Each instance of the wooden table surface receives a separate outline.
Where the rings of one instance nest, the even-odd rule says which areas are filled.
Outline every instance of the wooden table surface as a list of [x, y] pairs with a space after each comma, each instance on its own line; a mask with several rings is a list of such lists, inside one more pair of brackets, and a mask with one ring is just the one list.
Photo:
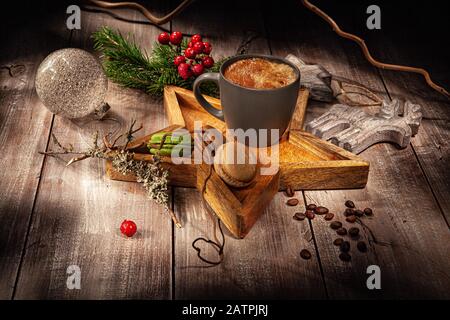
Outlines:
[[[199, 236], [212, 237], [212, 224], [195, 189], [171, 188], [173, 209], [185, 227], [177, 229], [159, 207], [147, 199], [145, 192], [138, 184], [107, 180], [102, 160], [87, 160], [66, 168], [62, 160], [37, 154], [52, 145], [50, 134], [55, 134], [63, 142], [85, 147], [94, 131], [106, 132], [124, 128], [132, 118], [142, 122], [147, 133], [167, 125], [161, 101], [143, 93], [110, 83], [107, 99], [112, 108], [111, 120], [82, 126], [52, 114], [39, 102], [34, 89], [35, 72], [43, 58], [53, 50], [66, 47], [78, 47], [92, 51], [91, 33], [104, 25], [134, 34], [136, 41], [150, 52], [160, 28], [147, 24], [141, 15], [133, 11], [117, 10], [112, 14], [87, 6], [82, 10], [82, 29], [71, 31], [66, 28], [64, 2], [51, 10], [42, 6], [36, 8], [36, 14], [48, 17], [38, 22], [19, 16], [5, 18], [14, 32], [1, 27], [0, 34], [8, 49], [2, 49], [1, 66], [21, 65], [11, 75], [5, 67], [0, 70], [0, 140], [1, 144], [0, 171], [0, 299], [95, 299], [278, 298], [294, 299], [387, 298], [450, 298], [450, 245], [449, 100], [431, 91], [417, 75], [376, 70], [366, 62], [357, 46], [336, 36], [324, 22], [294, 2], [282, 8], [275, 3], [271, 7], [255, 6], [244, 1], [235, 1], [231, 10], [223, 0], [210, 11], [203, 1], [197, 1], [162, 29], [204, 34], [212, 42], [214, 58], [235, 54], [246, 39], [253, 38], [246, 47], [248, 52], [284, 56], [291, 52], [310, 62], [321, 64], [333, 74], [358, 81], [386, 98], [405, 97], [422, 105], [424, 118], [418, 134], [404, 150], [388, 144], [378, 144], [360, 155], [371, 163], [369, 182], [363, 190], [297, 191], [296, 195], [301, 201], [297, 207], [287, 207], [285, 194], [279, 192], [245, 240], [237, 240], [226, 234], [225, 261], [217, 267], [205, 267], [191, 246], [192, 240]], [[351, 263], [338, 260], [338, 248], [332, 245], [336, 234], [320, 216], [311, 221], [296, 222], [292, 218], [293, 213], [302, 210], [307, 203], [318, 203], [341, 215], [345, 199], [351, 199], [360, 207], [373, 207], [374, 217], [364, 220], [379, 242], [370, 244], [368, 254], [353, 252]], [[407, 63], [410, 56], [400, 56], [392, 39], [386, 38], [371, 50], [381, 59]], [[380, 265], [382, 290], [368, 290], [366, 286], [368, 265]], [[77, 264], [81, 269], [81, 290], [68, 290], [66, 268]], [[118, 227], [124, 218], [135, 220], [140, 231], [136, 237], [127, 240], [121, 236]], [[323, 113], [331, 104], [310, 102], [307, 114], [308, 119]], [[160, 15], [166, 12], [177, 2], [153, 1], [148, 6]], [[312, 252], [312, 260], [302, 260], [298, 252], [305, 248]], [[363, 229], [362, 239], [369, 239], [369, 231]], [[296, 12], [288, 19], [283, 15], [287, 12]]]

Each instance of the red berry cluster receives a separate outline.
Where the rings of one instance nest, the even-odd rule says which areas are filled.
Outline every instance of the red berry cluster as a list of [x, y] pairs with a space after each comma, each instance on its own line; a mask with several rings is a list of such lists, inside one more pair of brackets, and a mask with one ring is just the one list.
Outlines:
[[[179, 55], [175, 57], [173, 62], [177, 68], [179, 76], [185, 80], [193, 76], [199, 76], [207, 69], [213, 67], [214, 61], [210, 54], [212, 50], [212, 45], [208, 42], [203, 42], [201, 35], [195, 33], [191, 38], [187, 48]], [[176, 31], [169, 34], [164, 32], [159, 35], [158, 38], [159, 43], [166, 45], [172, 44], [178, 46], [181, 44], [183, 37], [181, 32]]]

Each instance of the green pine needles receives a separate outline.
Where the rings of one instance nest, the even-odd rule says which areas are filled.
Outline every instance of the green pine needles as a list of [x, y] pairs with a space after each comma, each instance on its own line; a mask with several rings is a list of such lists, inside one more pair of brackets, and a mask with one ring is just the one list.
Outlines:
[[[93, 34], [94, 44], [94, 49], [102, 54], [103, 61], [103, 65], [106, 75], [113, 81], [126, 87], [144, 90], [146, 93], [156, 96], [161, 96], [165, 85], [173, 85], [192, 90], [193, 83], [195, 79], [194, 77], [184, 80], [178, 75], [177, 67], [173, 63], [174, 58], [180, 54], [187, 46], [188, 40], [184, 38], [181, 47], [176, 48], [168, 45], [162, 45], [156, 42], [150, 56], [136, 44], [133, 38], [129, 36], [125, 37], [108, 27], [103, 27]], [[218, 89], [214, 83], [206, 83], [202, 85], [202, 93], [218, 97]], [[209, 72], [218, 72], [223, 60], [216, 62], [212, 68], [208, 69]]]

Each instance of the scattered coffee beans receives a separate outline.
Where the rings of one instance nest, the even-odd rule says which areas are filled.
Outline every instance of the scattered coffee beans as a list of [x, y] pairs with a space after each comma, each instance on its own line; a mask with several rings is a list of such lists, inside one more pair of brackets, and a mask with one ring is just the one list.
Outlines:
[[311, 253], [306, 249], [302, 249], [304, 250], [301, 250], [300, 255], [303, 259], [308, 260], [312, 257]]
[[350, 243], [347, 241], [343, 241], [340, 246], [341, 253], [342, 252], [349, 252], [350, 250]]
[[373, 214], [373, 212], [371, 208], [365, 208], [364, 210], [364, 214], [368, 216], [372, 216]]
[[300, 221], [304, 220], [306, 217], [304, 213], [298, 212], [294, 214], [293, 219]]
[[359, 210], [355, 210], [354, 215], [356, 215], [357, 217], [361, 217], [365, 214], [364, 213], [363, 211], [358, 209]]
[[293, 190], [291, 186], [287, 186], [285, 193], [287, 197], [291, 198], [292, 197], [295, 195], [295, 191]]
[[339, 258], [343, 261], [347, 262], [351, 260], [351, 258], [350, 254], [349, 254], [346, 252], [342, 252], [341, 254], [340, 252]]
[[340, 228], [342, 227], [342, 223], [338, 221], [334, 221], [330, 223], [330, 227], [335, 230]]
[[365, 253], [363, 252], [367, 252], [367, 246], [365, 242], [364, 241], [360, 241], [357, 243], [357, 247], [359, 251]]
[[324, 217], [325, 220], [329, 221], [333, 219], [334, 218], [334, 214], [330, 212], [328, 212]]
[[299, 200], [295, 198], [291, 198], [293, 199], [290, 199], [285, 203], [289, 206], [297, 206], [299, 202]]
[[338, 235], [342, 235], [342, 236], [347, 234], [347, 229], [343, 227], [341, 227], [336, 230], [336, 231]]
[[[324, 220], [329, 221], [334, 219], [335, 214], [330, 212], [328, 208], [311, 203], [306, 206], [306, 210], [304, 213], [298, 212], [294, 214], [293, 219], [297, 220], [314, 219], [315, 214], [324, 215]], [[372, 208], [365, 208], [364, 210], [356, 209], [354, 202], [350, 200], [346, 200], [345, 203], [346, 208], [343, 214], [346, 218], [345, 220], [349, 223], [355, 223], [360, 217], [373, 215]], [[340, 221], [331, 221], [330, 226], [338, 235], [343, 236], [350, 235], [353, 240], [359, 240], [360, 229], [356, 227], [352, 227], [347, 230]], [[340, 250], [339, 259], [346, 262], [351, 261], [351, 255], [349, 254], [351, 247], [350, 241], [346, 241], [342, 238], [336, 238], [333, 242], [334, 245], [339, 247]], [[368, 251], [368, 247], [364, 241], [358, 241], [356, 246], [357, 250], [364, 253]], [[306, 249], [300, 251], [300, 255], [303, 259], [308, 260], [312, 258], [311, 252]], [[285, 203], [290, 206], [296, 206], [299, 204], [299, 200], [295, 198], [291, 198]], [[286, 194], [289, 197], [293, 197], [295, 193], [290, 187], [287, 187]]]
[[310, 210], [306, 210], [305, 214], [307, 218], [311, 220], [314, 219], [315, 216], [314, 211]]
[[349, 236], [356, 237], [359, 235], [359, 229], [357, 227], [354, 227], [350, 228], [348, 232], [351, 235]]
[[349, 208], [355, 208], [355, 205], [353, 201], [349, 200], [345, 201], [345, 206]]
[[344, 212], [344, 216], [346, 216], [346, 217], [354, 215], [354, 209], [350, 208], [347, 208]]
[[328, 208], [321, 206], [319, 206], [315, 208], [315, 213], [319, 215], [327, 214], [329, 212]]

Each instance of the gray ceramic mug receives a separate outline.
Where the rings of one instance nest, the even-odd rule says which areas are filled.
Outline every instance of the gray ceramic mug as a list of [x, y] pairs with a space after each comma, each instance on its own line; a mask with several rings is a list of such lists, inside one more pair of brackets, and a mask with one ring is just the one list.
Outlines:
[[[271, 145], [279, 141], [271, 141], [271, 129], [278, 129], [279, 139], [287, 128], [295, 109], [300, 85], [300, 73], [297, 67], [285, 59], [267, 55], [239, 55], [231, 58], [224, 62], [220, 69], [220, 73], [206, 73], [199, 76], [195, 81], [193, 87], [195, 96], [197, 100], [204, 109], [212, 115], [224, 121], [228, 129], [242, 129], [245, 131], [249, 129], [267, 129], [267, 144]], [[249, 58], [260, 58], [286, 64], [292, 67], [295, 73], [296, 77], [295, 81], [283, 87], [272, 89], [256, 89], [243, 87], [230, 81], [224, 77], [224, 71], [230, 65], [239, 60]], [[202, 95], [200, 89], [200, 84], [205, 81], [212, 81], [217, 83], [219, 87], [222, 110], [214, 108]], [[265, 147], [264, 142], [261, 143], [258, 133], [258, 146]]]

